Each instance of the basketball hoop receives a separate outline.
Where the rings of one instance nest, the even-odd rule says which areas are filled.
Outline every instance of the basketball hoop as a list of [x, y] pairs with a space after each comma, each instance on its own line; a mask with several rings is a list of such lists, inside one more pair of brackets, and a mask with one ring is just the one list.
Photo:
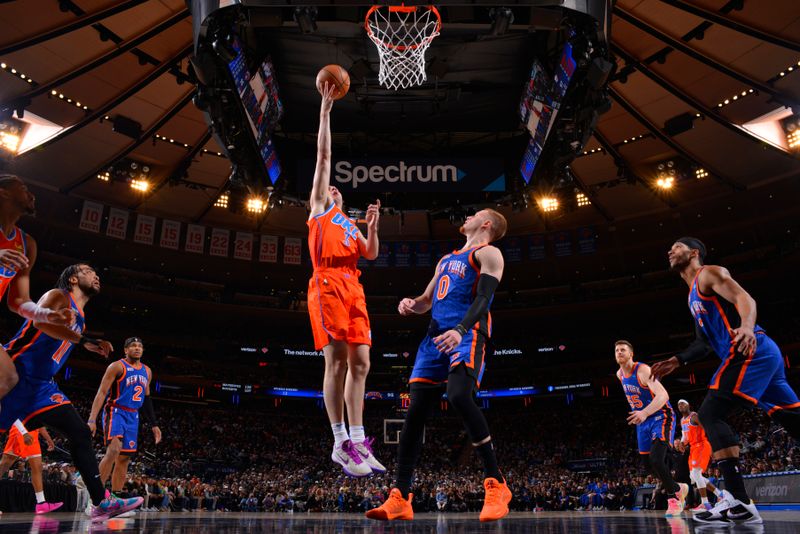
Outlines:
[[396, 90], [421, 85], [426, 79], [424, 54], [434, 38], [439, 35], [441, 27], [441, 16], [435, 6], [401, 6], [371, 6], [365, 18], [365, 28], [369, 37], [376, 45], [380, 59], [379, 83], [386, 88]]

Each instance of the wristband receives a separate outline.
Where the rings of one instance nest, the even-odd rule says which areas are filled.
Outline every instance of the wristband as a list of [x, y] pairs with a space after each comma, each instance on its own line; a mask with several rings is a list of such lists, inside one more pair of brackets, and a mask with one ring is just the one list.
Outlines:
[[96, 420], [89, 420], [88, 419], [87, 424], [96, 424]]
[[37, 322], [47, 322], [48, 315], [54, 311], [50, 309], [40, 306], [32, 301], [28, 301], [18, 306], [18, 314], [24, 318]]
[[13, 423], [14, 427], [19, 431], [19, 433], [23, 436], [29, 433], [28, 432], [23, 423], [18, 419]]
[[467, 332], [466, 328], [461, 324], [457, 324], [453, 329], [456, 331], [463, 337]]

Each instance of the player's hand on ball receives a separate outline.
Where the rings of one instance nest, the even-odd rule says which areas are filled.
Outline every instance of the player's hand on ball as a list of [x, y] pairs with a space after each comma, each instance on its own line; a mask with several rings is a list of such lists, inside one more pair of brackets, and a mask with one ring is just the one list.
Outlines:
[[444, 333], [434, 338], [433, 341], [439, 351], [449, 355], [460, 343], [462, 339], [461, 334], [455, 330], [449, 330]]
[[89, 429], [92, 436], [94, 436], [96, 433], [96, 423], [92, 422], [88, 423], [87, 424], [87, 425]]
[[47, 323], [69, 327], [75, 324], [77, 313], [71, 308], [64, 308], [55, 311], [51, 311], [47, 316]]
[[31, 446], [34, 442], [33, 435], [32, 437], [29, 433], [25, 433], [23, 437], [23, 441], [26, 446]]
[[159, 427], [155, 426], [151, 428], [153, 429], [152, 430], [154, 437], [155, 444], [159, 444], [161, 442], [162, 436], [161, 432]]
[[366, 215], [366, 219], [368, 230], [372, 232], [378, 229], [378, 223], [380, 216], [380, 210], [381, 204], [379, 199], [377, 199], [375, 204], [370, 204], [367, 209]]
[[668, 359], [654, 363], [651, 367], [651, 377], [654, 379], [659, 379], [671, 373], [681, 365], [678, 358], [674, 356]]
[[628, 425], [638, 425], [642, 423], [647, 419], [647, 415], [641, 410], [632, 411], [627, 419]]
[[321, 92], [322, 96], [321, 107], [321, 112], [325, 113], [329, 113], [331, 111], [337, 89], [334, 84], [330, 84], [326, 82], [323, 87]]
[[409, 298], [405, 298], [400, 301], [398, 307], [398, 311], [401, 315], [406, 316], [410, 315], [414, 313], [413, 309], [416, 303], [415, 299]]

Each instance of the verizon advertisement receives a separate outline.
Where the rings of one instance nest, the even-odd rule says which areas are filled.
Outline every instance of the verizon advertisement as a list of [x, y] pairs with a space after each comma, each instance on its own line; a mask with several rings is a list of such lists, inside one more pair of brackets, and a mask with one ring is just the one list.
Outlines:
[[[503, 161], [499, 159], [444, 158], [437, 160], [423, 158], [387, 157], [380, 159], [350, 159], [334, 160], [332, 168], [330, 183], [344, 192], [351, 191], [406, 191], [411, 192], [506, 191]], [[300, 187], [311, 188], [313, 180], [315, 160], [303, 160], [298, 163], [298, 183]]]

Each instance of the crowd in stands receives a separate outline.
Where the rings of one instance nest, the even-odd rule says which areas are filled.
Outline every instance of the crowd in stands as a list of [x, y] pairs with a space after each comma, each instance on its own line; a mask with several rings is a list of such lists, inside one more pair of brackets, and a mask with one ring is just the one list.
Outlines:
[[[164, 440], [156, 447], [147, 428], [140, 429], [140, 453], [132, 464], [125, 492], [145, 496], [145, 509], [181, 511], [201, 510], [312, 512], [360, 512], [379, 505], [386, 498], [392, 482], [397, 446], [383, 443], [383, 419], [366, 419], [367, 433], [375, 438], [373, 447], [390, 472], [363, 479], [346, 478], [324, 452], [332, 442], [324, 414], [303, 412], [295, 415], [230, 408], [158, 402], [157, 409]], [[634, 431], [625, 422], [625, 405], [612, 402], [600, 406], [583, 401], [570, 406], [533, 408], [513, 413], [487, 411], [500, 465], [513, 493], [512, 510], [553, 510], [632, 509], [637, 488], [655, 482], [645, 469], [636, 450]], [[414, 506], [417, 511], [479, 511], [483, 500], [483, 471], [458, 420], [444, 412], [433, 418], [426, 428], [425, 443], [414, 485]], [[760, 412], [750, 411], [738, 415], [735, 426], [741, 432], [743, 467], [747, 473], [790, 470], [800, 467], [800, 447]], [[73, 482], [76, 476], [67, 456], [49, 465], [46, 475], [49, 481]], [[69, 392], [80, 413], [88, 411], [88, 396]], [[98, 458], [105, 451], [97, 441]], [[45, 453], [45, 461], [52, 460], [51, 453]], [[712, 481], [719, 474], [712, 469]]]

